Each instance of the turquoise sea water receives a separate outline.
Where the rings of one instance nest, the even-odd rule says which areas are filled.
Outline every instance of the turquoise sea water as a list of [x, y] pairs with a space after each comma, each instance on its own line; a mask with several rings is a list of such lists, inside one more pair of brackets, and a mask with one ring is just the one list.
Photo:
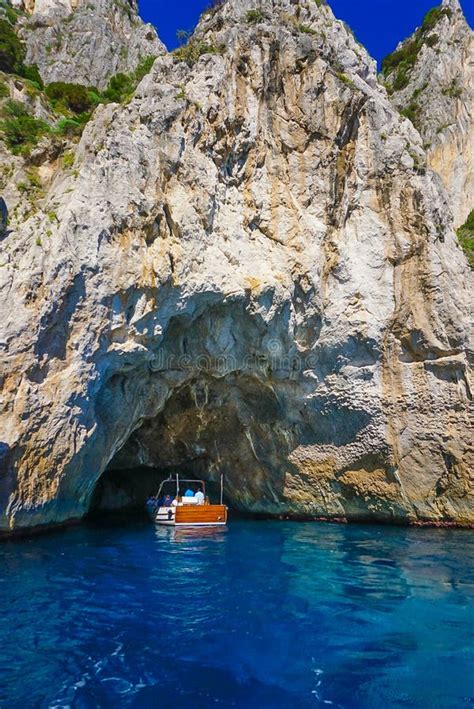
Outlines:
[[474, 532], [239, 520], [211, 533], [177, 531], [136, 522], [125, 525], [83, 526], [50, 535], [0, 545], [0, 707], [59, 707], [89, 708], [103, 707], [421, 707], [474, 707]]

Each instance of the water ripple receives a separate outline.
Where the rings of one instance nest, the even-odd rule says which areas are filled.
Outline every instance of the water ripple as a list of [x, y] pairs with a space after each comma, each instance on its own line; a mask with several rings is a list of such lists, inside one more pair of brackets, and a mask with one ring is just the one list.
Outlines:
[[410, 530], [375, 527], [236, 521], [226, 530], [185, 531], [135, 524], [125, 527], [85, 527], [0, 547], [0, 640], [2, 652], [0, 671], [0, 707], [37, 707], [46, 709], [104, 707], [307, 707], [440, 707], [473, 707], [474, 533], [454, 530]]

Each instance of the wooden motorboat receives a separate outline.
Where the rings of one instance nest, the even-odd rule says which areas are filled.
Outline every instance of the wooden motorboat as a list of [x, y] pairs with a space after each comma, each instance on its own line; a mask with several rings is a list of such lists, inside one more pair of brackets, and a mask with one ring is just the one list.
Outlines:
[[156, 524], [179, 527], [199, 527], [222, 526], [227, 525], [228, 508], [223, 503], [223, 479], [221, 475], [221, 487], [220, 504], [211, 503], [206, 493], [206, 486], [204, 481], [200, 480], [180, 479], [179, 474], [175, 477], [170, 477], [163, 481], [156, 496], [151, 498], [147, 502], [147, 509], [150, 516]]

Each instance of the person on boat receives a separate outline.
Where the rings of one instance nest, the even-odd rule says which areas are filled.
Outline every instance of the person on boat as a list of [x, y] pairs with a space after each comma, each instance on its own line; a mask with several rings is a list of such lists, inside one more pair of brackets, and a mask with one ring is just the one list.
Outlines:
[[172, 503], [171, 495], [167, 494], [164, 499], [163, 504], [164, 507], [170, 507]]
[[187, 497], [194, 497], [194, 491], [192, 489], [188, 488], [185, 492], [184, 496]]
[[197, 493], [196, 491], [195, 498], [196, 500], [198, 505], [203, 505], [204, 503], [205, 498], [201, 488], [198, 488]]

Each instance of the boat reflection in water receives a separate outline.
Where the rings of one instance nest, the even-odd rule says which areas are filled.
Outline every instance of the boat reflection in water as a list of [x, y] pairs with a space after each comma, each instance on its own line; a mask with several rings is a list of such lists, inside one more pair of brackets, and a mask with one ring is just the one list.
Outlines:
[[155, 532], [157, 540], [175, 543], [190, 543], [188, 542], [203, 540], [220, 542], [224, 541], [227, 531], [227, 526], [203, 526], [199, 527], [183, 526], [167, 526], [157, 525]]

